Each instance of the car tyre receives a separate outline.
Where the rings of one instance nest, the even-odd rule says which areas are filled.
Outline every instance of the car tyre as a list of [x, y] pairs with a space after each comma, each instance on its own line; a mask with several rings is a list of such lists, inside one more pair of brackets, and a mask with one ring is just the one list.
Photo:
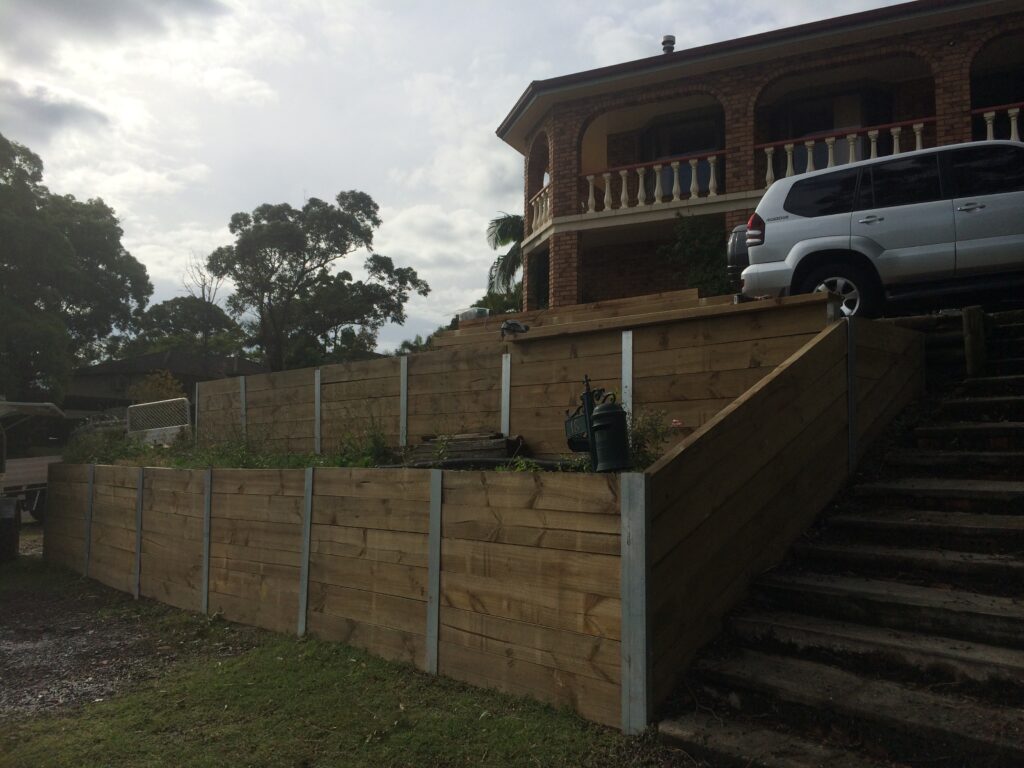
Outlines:
[[876, 277], [863, 267], [855, 264], [838, 262], [824, 265], [815, 269], [807, 275], [800, 285], [799, 293], [808, 293], [828, 290], [841, 296], [843, 300], [841, 307], [844, 315], [871, 318], [880, 317], [884, 307], [884, 299], [881, 288]]

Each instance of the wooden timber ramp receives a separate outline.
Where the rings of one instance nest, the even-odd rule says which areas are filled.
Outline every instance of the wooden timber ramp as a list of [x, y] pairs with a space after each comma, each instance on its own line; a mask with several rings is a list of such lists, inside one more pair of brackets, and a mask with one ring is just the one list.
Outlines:
[[834, 505], [792, 549], [783, 565], [755, 579], [747, 601], [727, 618], [722, 636], [695, 659], [659, 727], [662, 737], [686, 751], [700, 766], [863, 768], [870, 766], [1024, 766], [1024, 312], [981, 316], [987, 329], [980, 359], [967, 343], [967, 358], [974, 356], [974, 375], [964, 379], [964, 338], [959, 315], [916, 323], [927, 335], [930, 397], [909, 411]]

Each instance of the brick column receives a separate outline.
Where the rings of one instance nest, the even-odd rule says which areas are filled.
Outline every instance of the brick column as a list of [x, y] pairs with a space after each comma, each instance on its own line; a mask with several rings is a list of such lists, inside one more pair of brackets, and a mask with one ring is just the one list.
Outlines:
[[754, 153], [755, 133], [754, 116], [751, 112], [751, 89], [749, 83], [744, 80], [729, 83], [722, 91], [721, 99], [724, 114], [726, 159], [725, 192], [734, 192], [752, 190], [761, 186], [755, 183]]
[[937, 46], [933, 54], [932, 64], [934, 80], [936, 115], [936, 134], [938, 146], [967, 141], [971, 141], [971, 123], [970, 52], [967, 45], [962, 44]]
[[549, 267], [549, 306], [554, 307], [581, 303], [582, 282], [582, 256], [580, 252], [580, 237], [578, 232], [564, 232], [555, 234], [550, 238]]

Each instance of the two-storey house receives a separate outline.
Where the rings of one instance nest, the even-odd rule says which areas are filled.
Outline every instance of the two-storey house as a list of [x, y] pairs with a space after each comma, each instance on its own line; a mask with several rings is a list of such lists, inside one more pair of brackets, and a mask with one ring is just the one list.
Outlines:
[[747, 221], [765, 188], [778, 178], [860, 159], [975, 139], [1020, 137], [1020, 110], [1024, 103], [1024, 5], [1018, 0], [920, 0], [680, 51], [667, 38], [661, 55], [531, 83], [496, 132], [525, 157], [524, 297], [527, 309], [580, 303], [687, 287], [685, 274], [657, 253], [672, 238], [677, 215], [716, 216], [724, 231]]

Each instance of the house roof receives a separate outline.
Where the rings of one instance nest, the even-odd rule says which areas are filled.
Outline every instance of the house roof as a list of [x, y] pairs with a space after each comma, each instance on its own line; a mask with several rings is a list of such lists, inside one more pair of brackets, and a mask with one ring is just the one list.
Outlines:
[[198, 353], [186, 350], [169, 350], [104, 362], [76, 370], [75, 376], [142, 374], [165, 370], [173, 374], [203, 379], [212, 379], [243, 375], [249, 375], [268, 372], [267, 366], [241, 358]]
[[783, 50], [792, 54], [794, 45], [802, 41], [822, 47], [834, 44], [834, 38], [842, 34], [844, 42], [855, 42], [859, 39], [892, 35], [928, 26], [936, 26], [1019, 9], [1019, 0], [915, 0], [894, 5], [761, 33], [538, 81], [531, 82], [495, 132], [499, 137], [524, 154], [528, 151], [525, 138], [551, 105], [559, 101], [642, 85], [682, 76], [729, 68], [771, 58]]

